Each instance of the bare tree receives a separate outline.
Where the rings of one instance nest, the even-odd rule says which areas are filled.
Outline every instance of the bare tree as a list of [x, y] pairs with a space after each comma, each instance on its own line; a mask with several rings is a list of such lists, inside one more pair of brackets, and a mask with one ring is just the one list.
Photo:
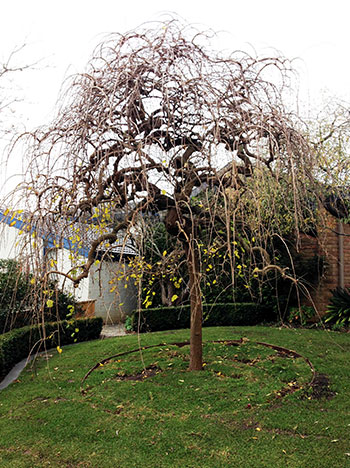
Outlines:
[[[242, 196], [254, 201], [254, 188], [259, 191], [267, 173], [277, 187], [282, 178], [289, 196], [288, 208], [296, 234], [301, 217], [301, 201], [305, 194], [305, 180], [312, 170], [308, 144], [297, 129], [294, 117], [285, 110], [280, 93], [288, 86], [290, 69], [288, 60], [277, 57], [256, 58], [239, 51], [225, 56], [210, 50], [210, 37], [172, 20], [147, 26], [125, 34], [114, 34], [97, 49], [85, 73], [75, 76], [65, 95], [56, 121], [32, 135], [27, 180], [21, 187], [27, 198], [27, 206], [32, 206], [36, 216], [52, 223], [59, 219], [86, 219], [102, 212], [123, 212], [123, 220], [116, 222], [111, 217], [103, 225], [103, 230], [91, 244], [88, 258], [76, 275], [64, 273], [76, 284], [87, 277], [98, 249], [105, 243], [114, 244], [121, 230], [131, 231], [146, 212], [165, 211], [166, 230], [181, 241], [185, 252], [188, 271], [191, 308], [191, 335], [190, 370], [202, 370], [202, 328], [201, 257], [198, 241], [198, 229], [205, 228], [214, 239], [218, 224], [227, 242], [227, 250], [232, 266], [236, 257], [233, 250], [235, 214]], [[271, 213], [277, 208], [271, 205]]]
[[14, 84], [14, 77], [19, 73], [32, 68], [37, 64], [34, 63], [18, 64], [18, 57], [20, 57], [26, 45], [22, 45], [13, 49], [5, 60], [0, 65], [0, 129], [2, 136], [12, 132], [13, 135], [13, 129], [11, 125], [12, 121], [11, 115], [14, 111], [15, 106], [20, 100], [18, 89], [13, 90]]
[[13, 47], [6, 57], [0, 57], [0, 148], [1, 156], [0, 160], [2, 181], [1, 182], [1, 197], [15, 186], [14, 178], [19, 176], [19, 162], [21, 155], [17, 156], [11, 151], [13, 143], [23, 131], [25, 124], [25, 120], [21, 111], [21, 104], [25, 101], [24, 91], [21, 85], [20, 75], [28, 79], [29, 72], [35, 70], [40, 61], [30, 60], [25, 56], [29, 49], [25, 43], [21, 45]]

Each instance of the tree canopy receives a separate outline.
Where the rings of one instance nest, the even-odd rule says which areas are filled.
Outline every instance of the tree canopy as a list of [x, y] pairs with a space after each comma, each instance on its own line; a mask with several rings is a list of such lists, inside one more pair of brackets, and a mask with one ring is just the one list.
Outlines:
[[[201, 283], [202, 271], [198, 229], [204, 229], [209, 240], [220, 239], [221, 244], [225, 243], [233, 278], [236, 258], [234, 245], [237, 221], [255, 233], [254, 246], [246, 244], [252, 255], [258, 255], [260, 271], [266, 267], [266, 258], [261, 253], [266, 246], [266, 238], [280, 232], [280, 224], [272, 222], [277, 213], [284, 218], [288, 230], [297, 233], [305, 217], [304, 202], [312, 180], [313, 163], [312, 152], [300, 129], [296, 117], [283, 105], [283, 91], [289, 89], [290, 63], [282, 57], [253, 57], [239, 50], [227, 55], [210, 49], [210, 36], [171, 19], [167, 22], [150, 24], [127, 33], [112, 35], [97, 48], [85, 72], [74, 77], [62, 99], [56, 120], [30, 135], [28, 176], [21, 188], [37, 218], [53, 224], [59, 219], [72, 220], [81, 219], [88, 223], [99, 222], [100, 229], [91, 245], [88, 259], [76, 272], [67, 274], [77, 284], [88, 275], [98, 249], [113, 245], [121, 231], [134, 236], [146, 213], [164, 212], [166, 230], [183, 244], [188, 271], [191, 306], [191, 352], [190, 369], [202, 369], [201, 342]], [[258, 223], [266, 220], [264, 230]]]

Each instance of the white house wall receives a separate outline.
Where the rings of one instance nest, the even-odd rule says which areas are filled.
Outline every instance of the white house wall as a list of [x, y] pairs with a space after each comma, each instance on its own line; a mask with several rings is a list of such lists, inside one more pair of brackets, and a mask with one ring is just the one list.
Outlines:
[[[69, 292], [74, 296], [77, 301], [86, 301], [90, 299], [89, 294], [89, 283], [88, 279], [84, 279], [80, 282], [78, 287], [76, 289], [72, 282], [68, 279], [63, 276], [58, 274], [59, 275], [54, 275], [53, 279], [57, 280], [60, 287]], [[56, 249], [48, 254], [49, 259], [51, 258], [57, 262], [57, 264], [49, 268], [63, 272], [68, 273], [72, 268], [72, 262], [70, 258], [71, 253], [68, 250], [60, 248], [62, 249]], [[84, 264], [86, 260], [83, 257], [74, 259], [80, 264]]]
[[91, 270], [89, 278], [89, 289], [90, 297], [95, 299], [95, 315], [103, 318], [105, 323], [109, 324], [119, 323], [124, 321], [126, 316], [137, 308], [137, 289], [132, 280], [127, 282], [122, 279], [116, 282], [116, 277], [122, 276], [117, 273], [121, 271], [124, 273], [127, 271], [127, 267], [123, 261], [102, 261], [98, 266], [94, 265]]
[[18, 244], [19, 238], [19, 232], [16, 228], [8, 226], [7, 224], [0, 224], [0, 259], [12, 259], [19, 258], [21, 253], [21, 249]]
[[[20, 231], [15, 227], [11, 227], [7, 224], [1, 223], [0, 228], [0, 259], [15, 259], [25, 264], [30, 270], [32, 265], [33, 255], [28, 248], [23, 247], [22, 236], [26, 235], [24, 234], [20, 235]], [[61, 287], [64, 286], [64, 289], [72, 293], [77, 301], [85, 301], [89, 299], [89, 284], [88, 279], [83, 280], [77, 288], [74, 288], [72, 284], [69, 280], [64, 281], [64, 277], [62, 275], [58, 275], [53, 279], [56, 279]], [[57, 271], [68, 272], [72, 267], [72, 263], [69, 258], [70, 252], [65, 249], [55, 249], [56, 251], [54, 255], [49, 255], [52, 259], [57, 260], [57, 265], [50, 267], [59, 270]], [[37, 244], [42, 245], [42, 252], [44, 252], [44, 247], [42, 239], [36, 239]], [[84, 259], [82, 258], [80, 263], [84, 263]]]

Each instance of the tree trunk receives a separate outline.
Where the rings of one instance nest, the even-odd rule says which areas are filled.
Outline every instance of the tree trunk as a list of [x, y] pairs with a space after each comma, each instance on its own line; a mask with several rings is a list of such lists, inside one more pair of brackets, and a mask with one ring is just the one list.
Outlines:
[[[182, 241], [187, 258], [187, 264], [189, 276], [189, 290], [191, 310], [190, 353], [190, 359], [189, 370], [202, 370], [203, 366], [202, 353], [202, 304], [200, 282], [200, 264], [198, 251], [195, 243], [193, 239], [193, 227], [192, 223], [184, 218], [179, 219], [179, 211], [174, 207], [170, 207], [166, 215], [165, 223], [168, 233], [175, 236]], [[182, 233], [179, 229], [179, 226], [182, 226]], [[186, 231], [186, 235], [182, 234]]]
[[185, 246], [187, 257], [189, 276], [190, 299], [191, 309], [191, 319], [190, 342], [190, 359], [189, 370], [202, 370], [203, 366], [202, 353], [202, 304], [200, 282], [200, 272], [198, 252], [197, 251], [193, 241], [190, 244]]

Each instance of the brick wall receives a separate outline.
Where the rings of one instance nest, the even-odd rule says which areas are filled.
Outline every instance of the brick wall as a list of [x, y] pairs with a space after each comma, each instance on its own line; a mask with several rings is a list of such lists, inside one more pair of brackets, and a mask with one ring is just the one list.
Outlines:
[[[329, 215], [326, 220], [325, 226], [317, 231], [319, 235], [317, 239], [307, 235], [303, 235], [301, 241], [301, 253], [309, 258], [317, 254], [325, 257], [326, 263], [325, 273], [317, 286], [310, 290], [311, 296], [318, 313], [322, 316], [325, 312], [330, 299], [332, 295], [331, 291], [340, 285], [340, 269], [341, 267], [339, 258], [339, 228], [337, 219]], [[350, 225], [343, 224], [343, 230], [345, 235], [343, 237], [344, 267], [344, 287], [350, 287]], [[306, 300], [307, 303], [312, 302]]]

